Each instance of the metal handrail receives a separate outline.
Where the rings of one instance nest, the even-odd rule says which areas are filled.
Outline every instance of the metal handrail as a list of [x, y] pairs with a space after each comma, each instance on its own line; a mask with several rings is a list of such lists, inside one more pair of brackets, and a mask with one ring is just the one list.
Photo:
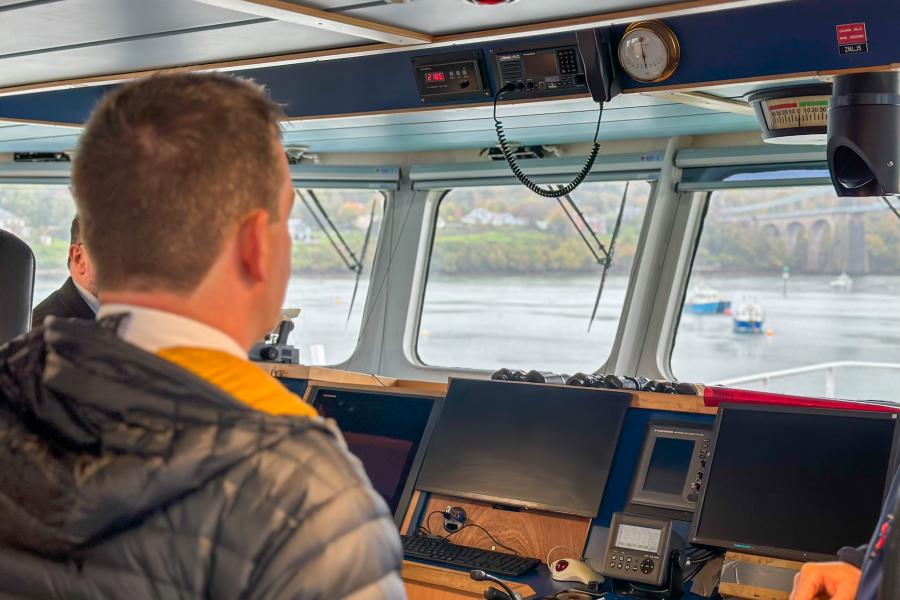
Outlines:
[[836, 398], [836, 371], [841, 368], [866, 368], [877, 369], [900, 370], [900, 363], [889, 363], [858, 361], [834, 361], [805, 366], [762, 373], [720, 380], [710, 385], [729, 386], [751, 383], [759, 383], [763, 391], [767, 390], [772, 380], [803, 374], [822, 371], [825, 375], [825, 397]]

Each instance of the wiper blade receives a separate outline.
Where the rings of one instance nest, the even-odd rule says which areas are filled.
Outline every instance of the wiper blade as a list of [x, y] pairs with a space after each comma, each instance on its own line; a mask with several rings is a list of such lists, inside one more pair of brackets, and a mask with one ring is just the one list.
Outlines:
[[607, 252], [600, 283], [588, 326], [587, 332], [590, 332], [593, 323], [596, 317], [606, 280], [608, 272], [611, 266], [617, 238], [622, 221], [630, 182], [626, 182], [621, 201], [617, 218], [611, 238], [609, 248]]
[[345, 324], [345, 331], [349, 325], [352, 314], [365, 261], [366, 254], [375, 220], [375, 215], [377, 203], [377, 199], [373, 197], [369, 223], [364, 238], [359, 261], [360, 268], [356, 271], [356, 276], [347, 317]]

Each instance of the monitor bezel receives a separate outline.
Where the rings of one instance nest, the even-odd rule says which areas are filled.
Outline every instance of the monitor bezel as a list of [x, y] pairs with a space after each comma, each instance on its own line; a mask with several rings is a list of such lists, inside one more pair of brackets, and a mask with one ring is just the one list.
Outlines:
[[[714, 428], [707, 477], [701, 488], [693, 518], [690, 525], [689, 540], [691, 544], [721, 548], [732, 551], [805, 562], [836, 560], [836, 554], [827, 554], [743, 543], [739, 541], [698, 537], [697, 533], [703, 513], [710, 476], [713, 472], [722, 420], [726, 411], [745, 411], [796, 414], [811, 414], [825, 416], [842, 416], [856, 418], [893, 420], [892, 443], [882, 496], [882, 502], [887, 495], [896, 465], [898, 452], [898, 435], [900, 431], [898, 427], [898, 412], [864, 411], [851, 409], [823, 408], [808, 406], [767, 405], [736, 403], [721, 405], [717, 413]], [[873, 522], [873, 532], [877, 524]]]
[[337, 385], [321, 386], [316, 385], [309, 390], [309, 404], [320, 412], [320, 396], [321, 392], [345, 393], [349, 392], [379, 396], [403, 397], [430, 401], [431, 409], [402, 491], [398, 503], [397, 507], [392, 516], [397, 528], [401, 527], [408, 511], [416, 486], [417, 481], [431, 437], [443, 409], [444, 395], [424, 394], [418, 391], [403, 390], [368, 389], [357, 387], [346, 387]]
[[696, 509], [697, 503], [684, 499], [684, 493], [689, 485], [687, 476], [684, 481], [681, 495], [643, 491], [657, 440], [662, 439], [673, 439], [686, 440], [686, 436], [666, 435], [655, 430], [662, 428], [668, 428], [690, 434], [695, 433], [701, 436], [691, 440], [694, 444], [690, 463], [688, 467], [688, 476], [694, 472], [698, 457], [698, 443], [704, 438], [709, 440], [711, 450], [714, 427], [713, 423], [686, 422], [669, 419], [649, 420], [646, 429], [645, 436], [630, 488], [628, 504], [643, 507], [678, 511], [688, 515]]
[[417, 486], [416, 489], [420, 492], [467, 499], [487, 503], [499, 507], [516, 510], [535, 510], [595, 519], [602, 508], [602, 504], [615, 464], [619, 445], [631, 405], [632, 394], [627, 391], [587, 388], [554, 384], [545, 384], [529, 382], [489, 380], [466, 377], [450, 377], [449, 381], [447, 397], [455, 381], [459, 381], [522, 386], [543, 387], [555, 392], [581, 391], [589, 390], [598, 393], [598, 401], [604, 401], [599, 396], [612, 394], [617, 397], [622, 396], [626, 406], [616, 434], [616, 441], [609, 464], [603, 488], [597, 508], [591, 512], [576, 507], [545, 503], [460, 490], [441, 486]]

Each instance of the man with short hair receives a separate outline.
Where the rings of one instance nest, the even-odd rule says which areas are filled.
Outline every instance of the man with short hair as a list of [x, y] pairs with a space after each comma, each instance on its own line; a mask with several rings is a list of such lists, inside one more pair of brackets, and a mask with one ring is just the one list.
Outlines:
[[280, 108], [252, 83], [221, 74], [162, 75], [129, 83], [109, 93], [96, 108], [82, 135], [72, 174], [84, 240], [92, 255], [102, 306], [96, 322], [53, 320], [0, 351], [0, 595], [33, 598], [195, 598], [400, 599], [405, 596], [399, 572], [403, 552], [389, 511], [338, 434], [309, 407], [245, 358], [248, 348], [271, 328], [278, 316], [290, 273], [291, 238], [287, 227], [294, 194], [279, 134]]
[[67, 265], [70, 275], [62, 286], [51, 294], [34, 308], [32, 315], [32, 328], [40, 326], [46, 317], [51, 316], [67, 318], [94, 319], [100, 305], [95, 284], [92, 263], [81, 239], [79, 221], [76, 215], [71, 225]]

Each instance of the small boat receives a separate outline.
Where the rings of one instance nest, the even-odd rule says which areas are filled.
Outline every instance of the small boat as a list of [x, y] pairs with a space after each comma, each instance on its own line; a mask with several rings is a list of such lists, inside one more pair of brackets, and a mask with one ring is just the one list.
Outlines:
[[848, 291], [852, 290], [853, 286], [853, 279], [844, 272], [843, 271], [840, 275], [829, 282], [829, 286], [833, 289], [839, 291]]
[[733, 313], [733, 331], [736, 333], [750, 333], [754, 334], [763, 333], [764, 312], [760, 304], [754, 301], [749, 301], [739, 304]]
[[731, 302], [721, 299], [719, 292], [705, 285], [698, 285], [689, 293], [684, 309], [693, 314], [724, 314], [731, 306]]

